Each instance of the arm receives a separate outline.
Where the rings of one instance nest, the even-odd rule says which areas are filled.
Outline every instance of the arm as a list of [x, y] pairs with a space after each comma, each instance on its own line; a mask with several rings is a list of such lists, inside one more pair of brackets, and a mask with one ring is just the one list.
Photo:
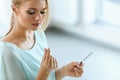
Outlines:
[[56, 80], [60, 80], [64, 77], [65, 77], [64, 67], [61, 68], [56, 70], [55, 72]]
[[50, 73], [46, 73], [42, 70], [40, 70], [36, 79], [37, 80], [47, 80], [48, 77]]

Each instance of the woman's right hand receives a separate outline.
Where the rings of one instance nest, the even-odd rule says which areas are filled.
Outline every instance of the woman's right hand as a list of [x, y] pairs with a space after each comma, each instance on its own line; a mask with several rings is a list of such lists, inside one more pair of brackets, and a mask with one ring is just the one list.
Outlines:
[[52, 70], [56, 69], [58, 67], [57, 62], [57, 60], [51, 55], [50, 54], [50, 48], [47, 49], [45, 48], [44, 54], [41, 65], [40, 70], [38, 76], [39, 79], [36, 80], [47, 80], [47, 78]]

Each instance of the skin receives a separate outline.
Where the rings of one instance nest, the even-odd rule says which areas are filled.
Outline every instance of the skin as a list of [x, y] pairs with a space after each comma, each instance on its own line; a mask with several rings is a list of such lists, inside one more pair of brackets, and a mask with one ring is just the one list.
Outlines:
[[52, 56], [50, 54], [50, 49], [48, 48], [49, 49], [45, 49], [44, 55], [42, 60], [41, 67], [41, 68], [36, 79], [37, 80], [47, 80], [48, 77], [51, 71], [57, 68], [58, 64], [57, 66], [57, 62], [56, 59]]
[[[21, 6], [19, 8], [17, 7], [13, 4], [12, 6], [12, 10], [14, 14], [16, 17], [15, 23], [13, 28], [11, 32], [0, 41], [12, 43], [19, 47], [20, 48], [25, 50], [29, 50], [30, 49], [34, 46], [35, 42], [34, 33], [33, 31], [38, 29], [39, 26], [38, 23], [41, 24], [44, 20], [46, 13], [46, 4], [45, 0], [31, 0], [27, 1], [21, 4]], [[62, 68], [56, 69], [58, 67], [56, 59], [52, 56], [50, 54], [50, 50], [49, 48], [44, 50], [44, 54], [41, 65], [41, 68], [36, 78], [36, 80], [47, 80], [47, 79], [49, 75], [52, 70], [57, 69], [55, 71], [56, 78], [57, 80], [61, 80], [63, 77], [67, 76], [76, 77], [80, 77], [82, 75], [83, 71], [82, 69], [83, 65], [82, 63], [80, 64], [77, 62], [71, 62], [71, 63], [64, 66]], [[27, 46], [24, 46], [25, 45]]]
[[83, 63], [81, 61], [81, 65], [79, 62], [70, 62], [72, 63], [68, 64], [57, 70], [56, 69], [56, 74], [57, 80], [61, 80], [63, 78], [67, 76], [79, 78], [77, 77], [81, 77], [83, 73]]

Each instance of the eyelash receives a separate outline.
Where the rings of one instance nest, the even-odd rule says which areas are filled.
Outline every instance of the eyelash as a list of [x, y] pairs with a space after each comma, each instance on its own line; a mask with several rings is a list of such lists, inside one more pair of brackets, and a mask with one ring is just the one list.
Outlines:
[[[35, 12], [30, 11], [26, 11], [28, 12], [28, 14], [32, 15], [36, 12], [34, 11]], [[40, 11], [41, 14], [45, 14], [45, 11]]]
[[45, 14], [45, 11], [40, 11], [41, 14]]

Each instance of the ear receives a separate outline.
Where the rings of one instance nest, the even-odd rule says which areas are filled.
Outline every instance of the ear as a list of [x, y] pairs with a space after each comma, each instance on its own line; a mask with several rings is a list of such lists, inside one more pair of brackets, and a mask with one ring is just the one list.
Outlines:
[[18, 8], [13, 4], [11, 5], [12, 11], [12, 12], [16, 14], [17, 16], [18, 12]]

